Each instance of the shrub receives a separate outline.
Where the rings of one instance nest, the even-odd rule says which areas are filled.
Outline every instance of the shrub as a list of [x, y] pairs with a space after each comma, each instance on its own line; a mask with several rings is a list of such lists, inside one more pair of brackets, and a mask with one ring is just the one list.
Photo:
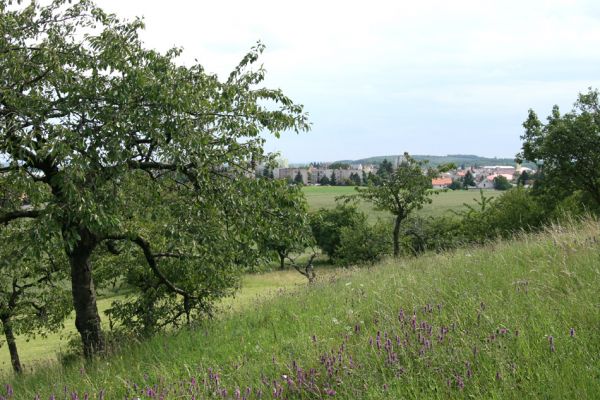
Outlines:
[[402, 232], [402, 247], [405, 253], [413, 255], [417, 255], [425, 251], [435, 251], [437, 252], [455, 248], [464, 243], [464, 239], [461, 234], [462, 222], [459, 218], [453, 217], [427, 217], [429, 218], [413, 217], [404, 222]]
[[348, 266], [353, 264], [370, 263], [374, 263], [381, 260], [385, 256], [391, 254], [392, 246], [390, 231], [390, 227], [381, 221], [371, 226], [365, 219], [362, 222], [353, 226], [346, 226], [341, 229], [340, 233], [340, 243], [336, 250], [336, 263], [343, 266]]
[[332, 260], [336, 257], [337, 249], [341, 242], [342, 228], [353, 228], [357, 226], [366, 224], [366, 215], [358, 210], [356, 204], [342, 204], [338, 203], [334, 209], [322, 209], [311, 215], [310, 220], [311, 229], [316, 243]]
[[487, 228], [491, 235], [507, 237], [520, 230], [531, 231], [542, 226], [547, 219], [545, 210], [535, 197], [526, 189], [518, 187], [508, 190], [508, 191], [494, 201], [489, 209], [489, 217], [485, 222], [490, 225]]

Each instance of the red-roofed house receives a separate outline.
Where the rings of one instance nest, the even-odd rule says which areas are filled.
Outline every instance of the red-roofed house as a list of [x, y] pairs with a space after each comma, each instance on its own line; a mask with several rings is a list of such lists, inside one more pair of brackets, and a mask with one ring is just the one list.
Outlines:
[[435, 178], [437, 179], [432, 179], [432, 185], [434, 189], [436, 189], [447, 188], [451, 183], [452, 185], [452, 179], [450, 178]]

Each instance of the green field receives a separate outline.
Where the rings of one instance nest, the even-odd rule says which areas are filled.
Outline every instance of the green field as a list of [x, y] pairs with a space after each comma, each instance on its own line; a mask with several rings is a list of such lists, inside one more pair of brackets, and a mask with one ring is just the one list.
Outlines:
[[[457, 211], [464, 209], [464, 203], [475, 205], [475, 199], [479, 199], [479, 191], [467, 191], [463, 190], [453, 191], [450, 190], [445, 192], [440, 192], [432, 196], [433, 203], [425, 205], [423, 209], [418, 211], [418, 214], [424, 216], [433, 216], [446, 215], [450, 214], [450, 210]], [[303, 190], [308, 202], [311, 212], [320, 208], [333, 208], [335, 205], [335, 198], [339, 196], [344, 196], [356, 194], [354, 187], [344, 186], [305, 186]], [[385, 219], [390, 218], [390, 214], [384, 211], [377, 211], [373, 209], [372, 205], [363, 201], [359, 203], [359, 209], [367, 214], [371, 220], [381, 217]], [[498, 196], [501, 192], [493, 190], [484, 191], [485, 196], [493, 197]]]
[[0, 378], [0, 383], [10, 383], [18, 399], [32, 399], [38, 392], [43, 400], [66, 390], [95, 400], [103, 390], [106, 398], [237, 398], [237, 392], [250, 394], [247, 398], [322, 398], [329, 397], [349, 399], [450, 398], [529, 399], [596, 398], [600, 390], [600, 350], [598, 292], [600, 285], [598, 263], [600, 224], [595, 220], [568, 227], [555, 227], [539, 235], [519, 236], [515, 240], [441, 254], [428, 254], [415, 259], [386, 261], [372, 268], [331, 273], [311, 287], [303, 285], [229, 314], [196, 328], [159, 335], [145, 342], [129, 344], [124, 351], [88, 364], [79, 364], [63, 369], [45, 368], [19, 378]]

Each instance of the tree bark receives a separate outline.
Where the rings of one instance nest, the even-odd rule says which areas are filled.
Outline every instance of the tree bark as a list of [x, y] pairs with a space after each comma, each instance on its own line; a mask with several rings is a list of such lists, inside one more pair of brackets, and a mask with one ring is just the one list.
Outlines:
[[17, 347], [10, 317], [4, 315], [1, 319], [2, 324], [4, 333], [9, 351], [12, 365], [14, 372], [18, 374], [22, 373], [22, 365], [21, 365]]
[[394, 228], [393, 233], [393, 251], [394, 257], [398, 257], [400, 253], [399, 238], [400, 230], [400, 226], [402, 221], [402, 217], [399, 215], [397, 216], [396, 216]]
[[75, 325], [82, 339], [84, 355], [86, 358], [90, 358], [97, 353], [103, 352], [105, 348], [104, 336], [102, 331], [100, 318], [97, 306], [96, 295], [92, 274], [92, 268], [90, 258], [93, 251], [97, 243], [95, 239], [91, 233], [85, 229], [81, 229], [79, 233], [81, 238], [75, 244], [72, 250], [67, 251], [71, 268], [72, 293], [76, 316]]
[[282, 253], [283, 252], [278, 252], [278, 253], [280, 260], [280, 270], [284, 270], [285, 268], [285, 262], [286, 254]]

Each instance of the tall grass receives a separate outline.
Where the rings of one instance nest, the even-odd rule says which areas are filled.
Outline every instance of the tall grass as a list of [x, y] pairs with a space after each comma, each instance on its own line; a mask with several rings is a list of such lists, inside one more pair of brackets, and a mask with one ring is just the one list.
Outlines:
[[231, 315], [173, 334], [157, 336], [144, 342], [131, 344], [111, 357], [62, 369], [50, 368], [20, 377], [2, 377], [16, 399], [49, 398], [86, 398], [95, 399], [198, 398], [393, 398], [595, 398], [600, 391], [600, 222], [589, 220], [567, 226], [554, 226], [537, 235], [521, 235], [514, 240], [408, 260], [389, 260], [373, 268], [339, 273], [311, 287], [291, 291]]

